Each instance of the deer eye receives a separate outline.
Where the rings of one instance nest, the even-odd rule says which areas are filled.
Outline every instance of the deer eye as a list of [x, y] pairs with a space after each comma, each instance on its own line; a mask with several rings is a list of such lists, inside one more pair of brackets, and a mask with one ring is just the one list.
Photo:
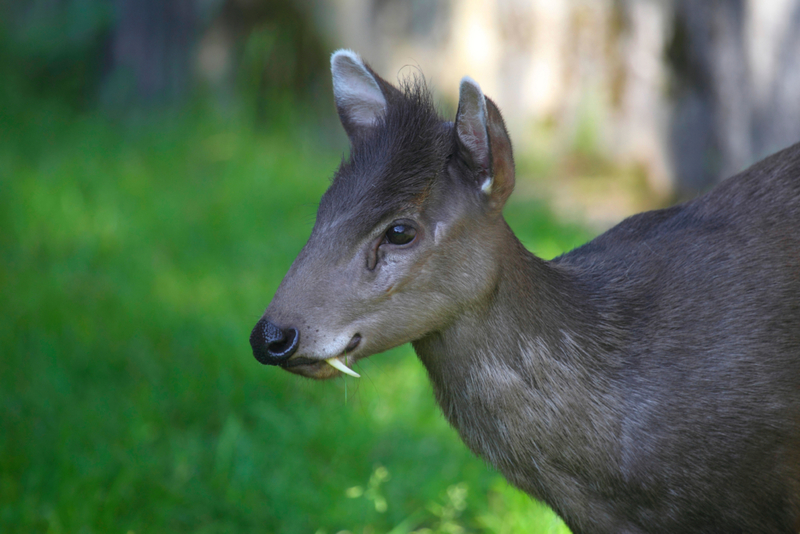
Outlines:
[[385, 238], [385, 242], [395, 245], [404, 245], [409, 243], [414, 240], [416, 233], [416, 229], [412, 226], [405, 224], [394, 224], [386, 231]]

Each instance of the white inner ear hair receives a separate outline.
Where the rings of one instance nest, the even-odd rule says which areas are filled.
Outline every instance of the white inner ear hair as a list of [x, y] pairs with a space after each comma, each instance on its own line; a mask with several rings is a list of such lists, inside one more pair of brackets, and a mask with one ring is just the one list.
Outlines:
[[340, 105], [346, 109], [349, 118], [355, 123], [362, 126], [371, 126], [375, 124], [380, 116], [385, 112], [385, 104], [371, 100], [367, 100], [365, 95], [357, 94], [359, 95], [348, 95], [340, 100]]
[[334, 93], [337, 104], [344, 109], [351, 121], [357, 124], [367, 126], [374, 124], [386, 109], [386, 101], [376, 81], [366, 68], [358, 55], [348, 50], [342, 50], [334, 54], [332, 61], [332, 69]]
[[[488, 135], [486, 128], [486, 107], [485, 98], [478, 84], [466, 75], [461, 81], [459, 99], [459, 111], [456, 123], [458, 136], [471, 154], [475, 162], [485, 170], [490, 172], [490, 149]], [[491, 176], [488, 180], [481, 185], [481, 190], [486, 191], [491, 185]]]

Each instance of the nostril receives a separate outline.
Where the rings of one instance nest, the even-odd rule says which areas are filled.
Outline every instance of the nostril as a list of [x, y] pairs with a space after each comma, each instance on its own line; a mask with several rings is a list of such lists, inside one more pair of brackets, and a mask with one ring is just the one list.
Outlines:
[[289, 358], [296, 350], [299, 339], [299, 333], [297, 329], [293, 328], [289, 328], [283, 331], [283, 339], [277, 340], [268, 344], [267, 351], [273, 358], [277, 358], [283, 360]]
[[264, 318], [258, 321], [251, 334], [250, 339], [250, 343], [255, 357], [260, 363], [268, 365], [277, 365], [282, 363], [292, 355], [296, 351], [299, 341], [299, 334], [298, 330], [293, 328], [281, 329]]

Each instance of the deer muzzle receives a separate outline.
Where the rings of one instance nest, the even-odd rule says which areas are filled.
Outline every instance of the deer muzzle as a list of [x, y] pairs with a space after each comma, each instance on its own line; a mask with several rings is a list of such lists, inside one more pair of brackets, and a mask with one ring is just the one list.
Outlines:
[[299, 331], [294, 328], [281, 329], [262, 317], [255, 326], [250, 337], [250, 342], [255, 358], [261, 363], [267, 365], [279, 365], [287, 361], [295, 352], [299, 343]]

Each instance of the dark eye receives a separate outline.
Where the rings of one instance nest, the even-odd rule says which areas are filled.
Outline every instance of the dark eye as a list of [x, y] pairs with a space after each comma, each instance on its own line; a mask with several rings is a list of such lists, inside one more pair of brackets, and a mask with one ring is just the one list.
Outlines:
[[412, 226], [404, 224], [393, 224], [387, 231], [385, 235], [386, 242], [396, 245], [404, 245], [410, 243], [415, 237], [416, 233], [416, 229]]

